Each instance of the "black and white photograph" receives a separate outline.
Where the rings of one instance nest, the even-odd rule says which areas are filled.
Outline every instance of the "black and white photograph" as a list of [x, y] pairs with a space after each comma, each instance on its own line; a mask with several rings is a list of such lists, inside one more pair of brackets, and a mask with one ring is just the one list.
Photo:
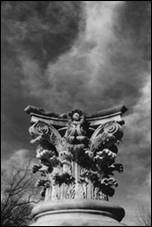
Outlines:
[[151, 1], [1, 1], [1, 226], [151, 226]]

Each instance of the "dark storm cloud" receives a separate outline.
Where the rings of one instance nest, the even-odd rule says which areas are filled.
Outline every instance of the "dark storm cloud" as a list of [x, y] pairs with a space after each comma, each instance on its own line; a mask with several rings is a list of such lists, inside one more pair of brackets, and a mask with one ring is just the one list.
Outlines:
[[135, 51], [137, 51], [137, 53], [141, 52], [141, 56], [145, 59], [150, 60], [151, 54], [151, 47], [150, 49], [151, 41], [151, 1], [128, 1], [127, 3], [126, 1], [126, 5], [124, 8], [121, 12], [120, 21], [119, 21], [121, 25], [119, 31], [124, 37], [127, 37], [131, 39], [135, 46]]
[[[112, 1], [108, 2], [85, 2], [85, 14], [86, 26], [85, 30], [80, 32], [79, 37], [70, 51], [59, 56], [56, 62], [49, 62], [48, 66], [44, 72], [44, 76], [42, 80], [40, 68], [35, 61], [25, 58], [22, 59], [22, 67], [26, 76], [22, 83], [25, 89], [25, 92], [31, 96], [41, 97], [43, 93], [44, 103], [43, 107], [56, 111], [66, 111], [70, 108], [81, 108], [88, 112], [93, 109], [97, 110], [103, 108], [109, 107], [123, 103], [128, 106], [131, 110], [138, 100], [141, 94], [141, 90], [145, 83], [149, 69], [150, 43], [150, 17], [149, 2], [138, 2], [138, 5], [134, 2], [121, 2]], [[43, 81], [45, 79], [45, 85]]]
[[81, 3], [78, 1], [14, 1], [7, 1], [2, 3], [2, 29], [6, 31], [4, 43], [6, 41], [14, 47], [18, 54], [24, 54], [33, 59], [38, 60], [40, 65], [44, 66], [50, 61], [54, 60], [61, 54], [67, 51], [72, 45], [77, 36], [80, 29], [79, 23], [81, 19]]
[[[24, 70], [22, 67], [22, 59], [24, 58], [30, 60], [35, 63], [39, 70], [36, 74], [37, 78], [44, 87], [48, 87], [45, 83], [45, 79], [43, 79], [44, 69], [48, 62], [53, 61], [61, 54], [67, 51], [71, 46], [78, 35], [80, 29], [81, 11], [81, 3], [73, 1], [66, 2], [56, 1], [52, 2], [48, 1], [2, 1], [1, 4], [2, 8], [1, 23], [1, 45], [2, 49], [1, 52], [2, 60], [1, 62], [2, 84], [2, 157], [7, 156], [17, 150], [25, 147], [31, 149], [29, 145], [29, 138], [27, 130], [29, 126], [29, 119], [22, 110], [29, 104], [37, 106], [43, 105], [43, 96], [37, 98], [35, 97], [25, 96], [24, 87], [21, 81], [25, 78]], [[30, 71], [34, 71], [33, 66]]]
[[[4, 42], [5, 46], [9, 46], [3, 52], [12, 50], [16, 52], [21, 69], [22, 76], [18, 77], [21, 81], [23, 91], [26, 96], [41, 98], [45, 101], [41, 106], [45, 108], [50, 108], [55, 111], [66, 111], [70, 108], [79, 107], [89, 111], [93, 108], [97, 109], [109, 107], [123, 102], [130, 107], [136, 103], [140, 94], [140, 90], [144, 83], [143, 73], [148, 70], [147, 65], [148, 63], [147, 58], [150, 48], [150, 27], [149, 25], [150, 21], [149, 2], [123, 2], [110, 1], [109, 3], [103, 2], [86, 2], [82, 4], [75, 2], [42, 2], [32, 1], [27, 5], [27, 1], [11, 2], [7, 1], [3, 6], [3, 17], [2, 22], [5, 31]], [[85, 18], [86, 27], [84, 30], [84, 19]], [[82, 17], [82, 7], [85, 13]], [[66, 40], [61, 42], [60, 37]], [[71, 47], [73, 48], [68, 52], [66, 51]]]

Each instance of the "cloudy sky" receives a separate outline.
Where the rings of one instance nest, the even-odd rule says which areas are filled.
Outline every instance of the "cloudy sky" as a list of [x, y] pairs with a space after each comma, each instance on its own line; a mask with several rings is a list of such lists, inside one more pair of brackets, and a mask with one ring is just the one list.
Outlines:
[[123, 142], [120, 146], [117, 161], [124, 165], [124, 174], [116, 175], [119, 185], [116, 191], [116, 195], [110, 201], [124, 207], [126, 211], [125, 223], [132, 225], [137, 208], [142, 204], [150, 204], [150, 189], [151, 185], [150, 160], [150, 118], [151, 106], [150, 102], [151, 76], [151, 42], [151, 1], [51, 1], [2, 1], [1, 26], [1, 53], [2, 59], [1, 63], [2, 85], [1, 101], [2, 109], [1, 119], [2, 125], [2, 134], [1, 138], [2, 144], [1, 154], [2, 162], [2, 166], [6, 166], [13, 158], [20, 157], [25, 160], [30, 154], [35, 155], [33, 147], [29, 144], [30, 138], [28, 131], [30, 124], [30, 117], [24, 113], [24, 108], [29, 104], [54, 112], [63, 113], [75, 108], [79, 108], [88, 113], [112, 107], [123, 104], [129, 109], [124, 116], [125, 123]]

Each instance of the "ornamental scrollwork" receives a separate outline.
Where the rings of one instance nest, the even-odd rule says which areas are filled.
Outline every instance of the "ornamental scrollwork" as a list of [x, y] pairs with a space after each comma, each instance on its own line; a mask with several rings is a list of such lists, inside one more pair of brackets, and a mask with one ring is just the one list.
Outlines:
[[[64, 115], [64, 125], [61, 117], [56, 120], [59, 124], [55, 125], [55, 124], [43, 121], [43, 119], [37, 121], [32, 124], [29, 130], [30, 134], [32, 137], [31, 144], [37, 143], [38, 145], [36, 151], [36, 157], [39, 163], [33, 166], [33, 173], [40, 173], [40, 178], [35, 185], [38, 187], [42, 187], [41, 195], [47, 200], [66, 199], [87, 199], [108, 200], [108, 198], [114, 195], [115, 189], [118, 185], [118, 183], [114, 177], [114, 172], [123, 173], [123, 165], [115, 162], [118, 154], [118, 150], [117, 146], [121, 141], [123, 134], [122, 124], [114, 120], [107, 121], [103, 124], [99, 124], [96, 128], [90, 129], [91, 122], [86, 117], [84, 113], [80, 110], [76, 109]], [[63, 130], [60, 125], [60, 120], [63, 125]]]

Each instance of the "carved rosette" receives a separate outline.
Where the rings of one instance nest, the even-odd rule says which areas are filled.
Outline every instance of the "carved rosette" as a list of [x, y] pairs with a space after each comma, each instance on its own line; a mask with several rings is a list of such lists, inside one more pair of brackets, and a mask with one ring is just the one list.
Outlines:
[[[118, 183], [116, 181], [113, 176], [115, 171], [120, 173], [123, 172], [123, 165], [115, 163], [118, 151], [117, 144], [119, 144], [123, 135], [122, 123], [115, 120], [106, 121], [106, 123], [101, 124], [92, 129], [90, 126], [91, 122], [87, 120], [84, 114], [81, 110], [75, 110], [67, 113], [67, 120], [64, 126], [63, 125], [64, 130], [42, 119], [32, 123], [29, 132], [32, 137], [31, 144], [37, 143], [36, 156], [40, 164], [33, 166], [33, 173], [39, 172], [41, 178], [37, 182], [35, 186], [42, 187], [41, 195], [46, 200], [73, 199], [85, 199], [108, 200], [109, 196], [113, 196]], [[58, 122], [60, 122], [60, 118], [58, 118]]]

